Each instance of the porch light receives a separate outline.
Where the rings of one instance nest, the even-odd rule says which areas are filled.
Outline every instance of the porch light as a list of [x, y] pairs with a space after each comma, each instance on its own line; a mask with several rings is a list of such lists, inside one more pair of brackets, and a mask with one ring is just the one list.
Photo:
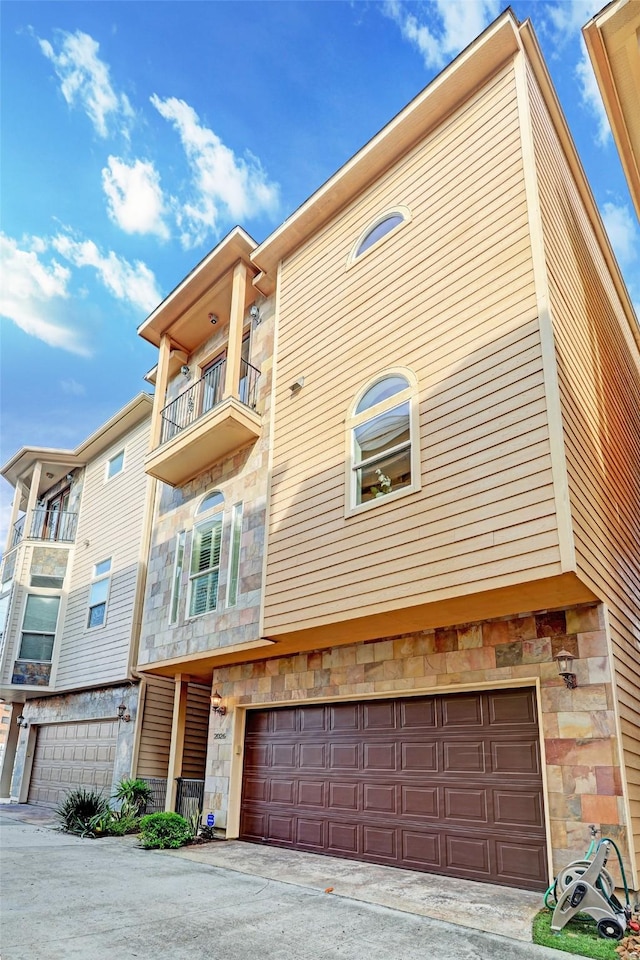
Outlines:
[[117, 709], [117, 715], [118, 719], [128, 723], [132, 719], [128, 711], [127, 712], [127, 707], [123, 700], [120, 704]]
[[27, 728], [28, 726], [28, 722], [25, 718], [22, 713], [16, 718], [16, 722], [19, 728]]
[[222, 703], [222, 697], [218, 691], [217, 691], [212, 694], [210, 699], [212, 711], [223, 717], [227, 713], [227, 708]]
[[577, 687], [577, 679], [576, 674], [572, 672], [572, 666], [574, 658], [572, 654], [565, 650], [561, 650], [554, 658], [557, 664], [558, 669], [558, 673], [564, 680], [566, 685], [569, 689], [573, 689]]

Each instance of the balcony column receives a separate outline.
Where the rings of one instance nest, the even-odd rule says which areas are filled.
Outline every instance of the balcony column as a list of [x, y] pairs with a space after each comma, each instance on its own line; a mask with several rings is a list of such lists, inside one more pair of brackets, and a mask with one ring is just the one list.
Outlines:
[[227, 355], [223, 399], [230, 397], [238, 397], [245, 303], [246, 299], [247, 268], [243, 261], [238, 261], [233, 272]]
[[167, 779], [167, 788], [165, 802], [165, 810], [173, 812], [175, 808], [177, 788], [176, 779], [181, 775], [184, 749], [184, 742], [187, 711], [188, 683], [189, 679], [188, 675], [176, 674], [175, 679], [174, 703]]
[[16, 484], [7, 534], [7, 538], [4, 552], [6, 553], [13, 547], [14, 526], [17, 520], [20, 508], [20, 504], [24, 491], [24, 484], [19, 479]]
[[42, 470], [42, 462], [37, 462], [32, 473], [28, 499], [26, 511], [24, 533], [24, 537], [27, 538], [31, 536], [32, 532], [33, 517], [38, 495]]
[[167, 334], [163, 334], [160, 343], [154, 395], [150, 437], [150, 450], [155, 450], [159, 445], [161, 436], [162, 424], [161, 412], [166, 403], [166, 398], [169, 370], [169, 363], [171, 351], [171, 340]]

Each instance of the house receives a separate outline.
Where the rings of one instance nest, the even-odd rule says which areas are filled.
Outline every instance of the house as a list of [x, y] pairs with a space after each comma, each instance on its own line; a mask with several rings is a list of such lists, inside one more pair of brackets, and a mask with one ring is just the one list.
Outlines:
[[[192, 780], [203, 790], [204, 809], [230, 837], [542, 891], [558, 870], [587, 850], [591, 823], [621, 846], [630, 883], [637, 889], [640, 842], [640, 331], [531, 26], [506, 11], [373, 139], [259, 246], [237, 227], [144, 322], [139, 333], [159, 348], [151, 444], [145, 468], [159, 483], [137, 669], [157, 686], [157, 742], [149, 735], [149, 770], [167, 779], [167, 806], [176, 803], [174, 780]], [[201, 708], [211, 693], [209, 731]]]
[[139, 394], [75, 450], [24, 447], [4, 465], [0, 472], [15, 490], [9, 534], [1, 566], [0, 618], [4, 627], [0, 655], [0, 694], [12, 709], [0, 781], [0, 794], [15, 801], [56, 805], [70, 788], [82, 786], [109, 794], [120, 778], [130, 776], [135, 759], [140, 684], [134, 673], [151, 516], [153, 485], [143, 469], [150, 429], [152, 400], [148, 394]]
[[613, 0], [589, 21], [582, 30], [604, 104], [638, 218], [640, 219], [640, 111], [637, 106], [640, 101], [640, 5], [629, 0]]

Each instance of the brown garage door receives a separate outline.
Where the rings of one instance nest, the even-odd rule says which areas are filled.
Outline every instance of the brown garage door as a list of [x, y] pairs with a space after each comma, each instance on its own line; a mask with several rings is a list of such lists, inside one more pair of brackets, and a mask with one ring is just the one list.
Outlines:
[[30, 803], [41, 804], [58, 804], [69, 790], [77, 787], [98, 790], [108, 797], [111, 791], [118, 730], [118, 721], [91, 721], [84, 722], [41, 725], [38, 730], [28, 798]]
[[547, 882], [546, 849], [538, 728], [533, 690], [521, 690], [305, 706], [249, 712], [247, 718], [240, 835], [242, 839], [531, 889], [544, 889]]

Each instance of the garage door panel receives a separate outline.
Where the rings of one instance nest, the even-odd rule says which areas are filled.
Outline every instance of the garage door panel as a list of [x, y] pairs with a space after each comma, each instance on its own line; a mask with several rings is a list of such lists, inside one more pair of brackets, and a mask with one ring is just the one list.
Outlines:
[[498, 774], [519, 775], [538, 775], [540, 771], [539, 746], [537, 740], [493, 741], [491, 745], [491, 761], [493, 770]]
[[28, 801], [32, 803], [59, 804], [70, 790], [81, 787], [96, 790], [108, 797], [112, 784], [118, 732], [118, 720], [39, 725], [32, 767]]
[[297, 711], [294, 709], [284, 709], [276, 712], [273, 716], [273, 733], [286, 732], [291, 732], [296, 730], [297, 716]]
[[397, 745], [394, 741], [389, 743], [365, 743], [363, 746], [363, 767], [365, 771], [395, 771], [397, 767]]
[[420, 743], [407, 742], [401, 744], [402, 766], [402, 771], [419, 773], [430, 772], [437, 772], [438, 768], [438, 745], [434, 742], [428, 743], [426, 742]]
[[[381, 701], [286, 707], [287, 719], [282, 725], [274, 718], [280, 710], [262, 711], [259, 724], [247, 716], [246, 755], [255, 765], [245, 764], [240, 829], [241, 838], [301, 848], [334, 855], [541, 890], [547, 886], [546, 843], [539, 755], [539, 735], [532, 689], [504, 692], [452, 694]], [[506, 706], [499, 703], [501, 695], [509, 698]], [[294, 724], [297, 730], [295, 743], [290, 732]]]
[[484, 741], [459, 741], [448, 741], [443, 743], [443, 768], [445, 772], [471, 774], [484, 773], [486, 769], [485, 750]]

